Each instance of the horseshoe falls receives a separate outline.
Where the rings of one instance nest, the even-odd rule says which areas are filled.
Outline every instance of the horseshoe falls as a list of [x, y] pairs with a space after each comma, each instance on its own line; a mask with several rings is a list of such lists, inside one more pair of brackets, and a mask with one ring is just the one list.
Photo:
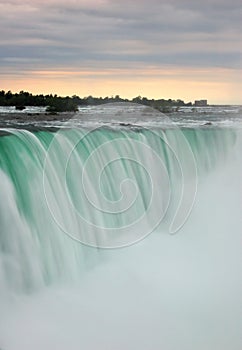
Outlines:
[[204, 125], [201, 115], [176, 116], [170, 125], [164, 115], [149, 117], [137, 107], [110, 106], [88, 110], [87, 115], [79, 115], [65, 124], [34, 125], [29, 123], [1, 127], [0, 143], [0, 350], [54, 350], [138, 349], [167, 350], [240, 350], [242, 345], [241, 332], [242, 323], [241, 312], [242, 294], [241, 271], [242, 266], [241, 241], [242, 226], [241, 211], [242, 129], [239, 121], [229, 117], [212, 115], [214, 125]]

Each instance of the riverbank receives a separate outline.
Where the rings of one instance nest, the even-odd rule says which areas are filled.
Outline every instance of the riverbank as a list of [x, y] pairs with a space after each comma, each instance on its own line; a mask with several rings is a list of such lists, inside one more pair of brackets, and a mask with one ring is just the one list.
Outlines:
[[8, 126], [12, 124], [15, 125], [21, 123], [28, 123], [45, 122], [62, 121], [66, 121], [73, 117], [76, 113], [65, 112], [53, 114], [48, 113], [44, 112], [32, 113], [26, 113], [16, 112], [14, 113], [0, 113], [0, 127]]

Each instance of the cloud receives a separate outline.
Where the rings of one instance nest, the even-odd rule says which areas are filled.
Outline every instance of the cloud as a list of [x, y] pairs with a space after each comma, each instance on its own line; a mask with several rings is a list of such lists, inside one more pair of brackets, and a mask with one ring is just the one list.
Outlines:
[[159, 69], [166, 67], [190, 67], [199, 69], [204, 68], [224, 68], [234, 70], [242, 68], [242, 48], [241, 44], [242, 34], [242, 7], [241, 0], [233, 0], [229, 2], [222, 0], [205, 0], [201, 2], [190, 0], [172, 0], [167, 3], [159, 0], [140, 1], [92, 0], [84, 1], [72, 0], [68, 1], [58, 0], [27, 0], [23, 2], [18, 0], [0, 1], [0, 72], [5, 74], [20, 70], [24, 75], [33, 71], [49, 71], [64, 70], [85, 71], [130, 69], [130, 75], [135, 68], [146, 70], [152, 67]]

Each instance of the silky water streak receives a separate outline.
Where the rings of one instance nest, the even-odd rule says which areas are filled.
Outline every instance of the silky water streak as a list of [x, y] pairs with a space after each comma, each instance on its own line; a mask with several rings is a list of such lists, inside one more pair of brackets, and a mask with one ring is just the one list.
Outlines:
[[[132, 244], [144, 238], [158, 226], [164, 217], [170, 204], [171, 182], [176, 183], [180, 182], [180, 197], [177, 204], [178, 208], [171, 223], [170, 232], [176, 232], [184, 223], [192, 207], [196, 191], [196, 166], [193, 154], [188, 141], [180, 130], [172, 130], [172, 133], [161, 130], [149, 130], [145, 128], [134, 130], [112, 130], [101, 128], [96, 128], [92, 130], [79, 130], [59, 131], [54, 137], [48, 149], [44, 167], [44, 183], [45, 195], [49, 209], [57, 225], [67, 234], [85, 244], [105, 248], [116, 248]], [[64, 204], [63, 211], [59, 207], [60, 202]], [[53, 188], [58, 189], [53, 197]], [[176, 168], [178, 176], [174, 174]]]
[[[164, 128], [133, 125], [109, 125], [104, 126], [75, 127], [68, 124], [57, 132], [45, 130], [4, 129], [0, 141], [0, 227], [0, 348], [7, 349], [77, 349], [138, 349], [201, 350], [228, 349], [237, 350], [241, 348], [239, 309], [241, 287], [238, 276], [241, 264], [239, 243], [241, 236], [240, 172], [241, 131], [234, 128], [218, 128], [210, 127], [178, 129], [174, 126]], [[125, 247], [124, 249], [99, 249]]]

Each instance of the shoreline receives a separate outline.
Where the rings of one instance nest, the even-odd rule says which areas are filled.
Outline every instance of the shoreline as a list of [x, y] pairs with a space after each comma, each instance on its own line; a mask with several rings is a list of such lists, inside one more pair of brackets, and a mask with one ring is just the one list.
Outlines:
[[17, 112], [17, 111], [12, 113], [0, 112], [0, 123], [4, 120], [12, 121], [16, 120], [17, 121], [45, 121], [53, 121], [57, 120], [58, 121], [62, 121], [67, 120], [74, 116], [77, 113], [71, 112], [65, 112], [51, 113], [43, 112], [29, 113]]

